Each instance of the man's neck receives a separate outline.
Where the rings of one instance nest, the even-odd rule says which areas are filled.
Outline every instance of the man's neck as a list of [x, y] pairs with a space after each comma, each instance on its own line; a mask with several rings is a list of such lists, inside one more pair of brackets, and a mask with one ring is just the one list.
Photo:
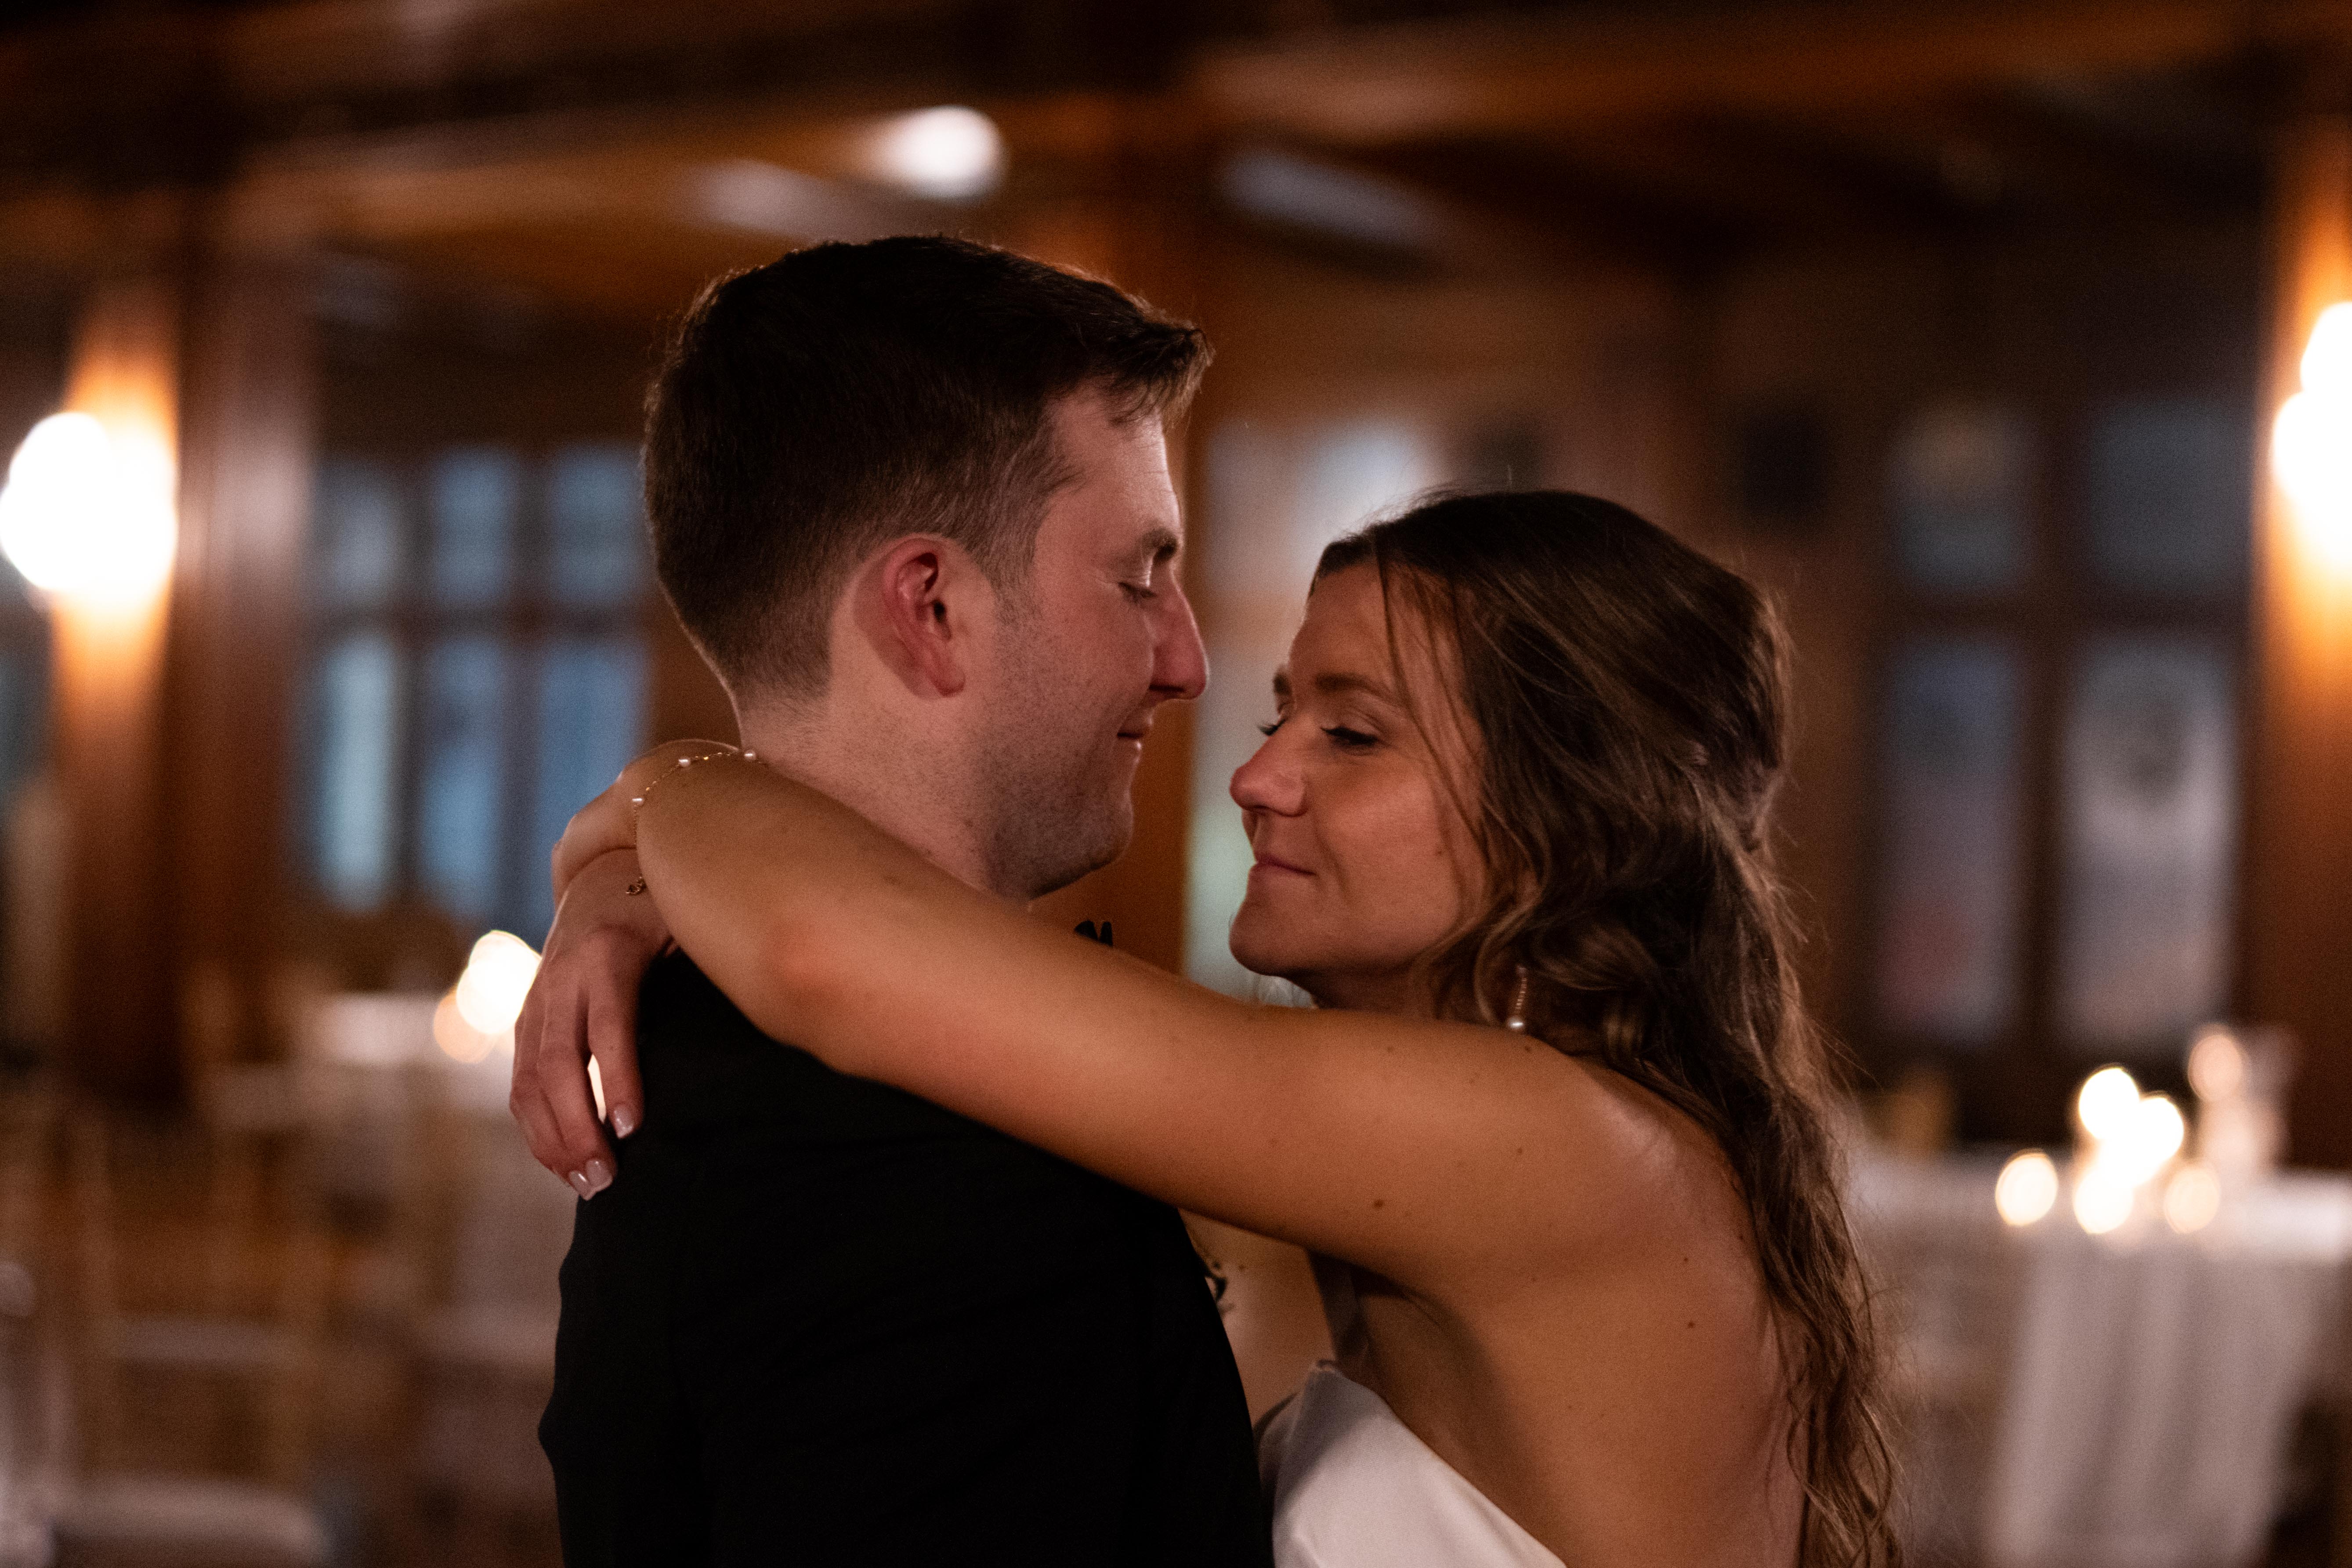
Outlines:
[[915, 756], [893, 725], [853, 721], [833, 709], [806, 711], [779, 705], [755, 712], [738, 711], [739, 728], [744, 746], [778, 773], [835, 798], [969, 885], [1015, 904], [1026, 903], [1026, 892], [994, 886], [982, 824], [964, 794], [962, 770], [941, 765], [942, 758]]

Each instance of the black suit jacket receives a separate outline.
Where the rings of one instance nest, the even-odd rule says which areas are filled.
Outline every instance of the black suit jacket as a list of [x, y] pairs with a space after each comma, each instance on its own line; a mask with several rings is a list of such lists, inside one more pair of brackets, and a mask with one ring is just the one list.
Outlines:
[[763, 1037], [681, 955], [648, 973], [638, 1015], [646, 1126], [620, 1147], [615, 1184], [579, 1209], [562, 1283], [556, 1382], [541, 1436], [554, 1468], [568, 1568], [625, 1564], [1270, 1564], [1270, 1546], [1241, 1385], [1197, 1257], [1174, 1210], [923, 1100], [828, 1069], [808, 1054]]

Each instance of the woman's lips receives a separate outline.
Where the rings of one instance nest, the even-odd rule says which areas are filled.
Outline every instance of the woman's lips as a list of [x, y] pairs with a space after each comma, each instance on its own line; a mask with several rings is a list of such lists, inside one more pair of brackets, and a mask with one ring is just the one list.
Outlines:
[[1285, 861], [1274, 856], [1259, 854], [1254, 870], [1276, 872], [1297, 876], [1309, 876], [1313, 874], [1302, 868]]

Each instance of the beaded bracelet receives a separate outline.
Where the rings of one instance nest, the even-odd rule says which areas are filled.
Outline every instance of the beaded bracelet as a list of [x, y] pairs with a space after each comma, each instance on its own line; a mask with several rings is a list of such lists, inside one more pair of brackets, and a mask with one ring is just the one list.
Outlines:
[[717, 760], [736, 759], [756, 763], [758, 759], [755, 752], [729, 749], [698, 753], [678, 759], [668, 768], [647, 782], [636, 795], [631, 797], [633, 814], [639, 814], [654, 788], [675, 774], [696, 763]]

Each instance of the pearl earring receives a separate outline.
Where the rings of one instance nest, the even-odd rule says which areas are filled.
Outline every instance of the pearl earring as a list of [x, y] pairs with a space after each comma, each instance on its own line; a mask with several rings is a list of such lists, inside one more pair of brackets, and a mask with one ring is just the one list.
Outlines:
[[1517, 980], [1511, 1005], [1503, 1026], [1510, 1032], [1524, 1033], [1527, 1029], [1526, 1008], [1528, 994], [1529, 978], [1527, 967], [1522, 963], [1517, 967]]

